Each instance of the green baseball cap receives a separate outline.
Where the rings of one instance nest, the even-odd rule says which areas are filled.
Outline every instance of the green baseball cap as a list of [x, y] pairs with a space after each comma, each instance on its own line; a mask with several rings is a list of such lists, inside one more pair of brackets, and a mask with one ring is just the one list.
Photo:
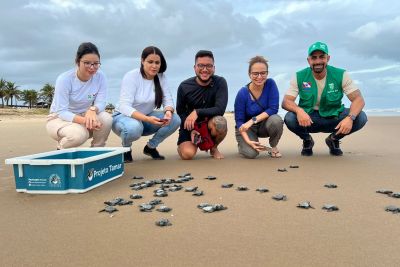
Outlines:
[[309, 57], [314, 51], [318, 50], [324, 52], [326, 54], [328, 54], [328, 47], [325, 43], [319, 42], [317, 42], [313, 44], [309, 47], [308, 52]]

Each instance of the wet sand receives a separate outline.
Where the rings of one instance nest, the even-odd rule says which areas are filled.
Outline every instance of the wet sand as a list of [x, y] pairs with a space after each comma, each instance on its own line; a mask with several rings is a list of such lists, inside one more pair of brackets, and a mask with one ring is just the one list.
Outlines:
[[[133, 145], [133, 163], [125, 165], [125, 173], [123, 177], [83, 194], [49, 195], [36, 195], [16, 192], [13, 172], [10, 165], [4, 165], [4, 159], [54, 150], [57, 145], [46, 134], [44, 117], [24, 118], [0, 117], [0, 241], [0, 261], [2, 266], [395, 266], [400, 260], [398, 249], [400, 242], [400, 214], [385, 213], [384, 207], [388, 205], [400, 206], [400, 200], [376, 193], [377, 189], [386, 188], [400, 193], [399, 165], [400, 159], [400, 142], [398, 137], [400, 128], [400, 117], [371, 117], [363, 130], [344, 139], [341, 145], [344, 152], [344, 157], [331, 157], [324, 141], [326, 134], [313, 134], [315, 142], [314, 157], [300, 157], [301, 141], [286, 129], [279, 145], [283, 158], [274, 160], [264, 154], [253, 160], [244, 159], [238, 156], [232, 115], [228, 115], [229, 133], [220, 150], [227, 157], [222, 160], [215, 160], [202, 151], [193, 161], [180, 161], [176, 152], [177, 132], [159, 147], [159, 152], [167, 157], [166, 161], [153, 161], [141, 153], [148, 138], [143, 137]], [[185, 172], [189, 172], [196, 178], [182, 186], [197, 186], [205, 192], [204, 196], [196, 197], [185, 191], [172, 192], [162, 201], [174, 209], [169, 213], [151, 212], [141, 213], [136, 205], [153, 199], [153, 188], [144, 189], [138, 192], [130, 190], [133, 175], [143, 176], [147, 179], [174, 178]], [[134, 206], [123, 206], [111, 217], [107, 214], [97, 212], [104, 207], [103, 202], [117, 197], [129, 198], [131, 193], [140, 193], [145, 197], [141, 200], [134, 200]], [[201, 202], [218, 203], [228, 206], [228, 210], [207, 214], [195, 207]], [[162, 228], [155, 226], [154, 222], [163, 217], [168, 218], [174, 225]], [[341, 209], [337, 212], [326, 212], [320, 208], [327, 203], [335, 204]], [[316, 209], [305, 210], [295, 207], [299, 202], [308, 200]], [[107, 146], [120, 146], [120, 140], [112, 132]], [[288, 197], [287, 201], [276, 201], [270, 198], [277, 193], [285, 193]], [[270, 192], [262, 194], [254, 190], [261, 186], [269, 188]], [[234, 189], [240, 185], [247, 186], [251, 190], [240, 192]], [[335, 189], [326, 189], [324, 183], [334, 183], [339, 186]], [[221, 188], [222, 183], [235, 183], [232, 189]], [[218, 176], [213, 182], [203, 178], [209, 175]], [[287, 168], [289, 172], [278, 172], [277, 168]], [[299, 165], [299, 169], [290, 169], [288, 165]]]

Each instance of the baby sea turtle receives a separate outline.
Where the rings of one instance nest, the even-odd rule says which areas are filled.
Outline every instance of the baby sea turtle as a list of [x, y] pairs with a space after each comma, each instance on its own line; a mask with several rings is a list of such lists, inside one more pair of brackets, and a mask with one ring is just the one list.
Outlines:
[[278, 168], [277, 171], [280, 172], [287, 172], [287, 169], [285, 168]]
[[133, 201], [131, 200], [125, 200], [123, 199], [122, 201], [118, 202], [117, 206], [118, 205], [121, 206], [128, 205], [132, 205], [133, 203]]
[[297, 165], [290, 165], [289, 168], [299, 168], [299, 166]]
[[167, 206], [163, 205], [158, 208], [156, 210], [160, 212], [168, 212], [172, 210], [173, 209]]
[[400, 198], [400, 192], [394, 192], [389, 195], [389, 196], [395, 198]]
[[330, 204], [326, 204], [324, 205], [323, 205], [322, 209], [326, 210], [328, 212], [337, 211], [340, 209], [335, 205]]
[[191, 173], [184, 173], [180, 175], [177, 176], [180, 178], [191, 176]]
[[133, 176], [132, 179], [137, 179], [140, 180], [145, 178], [142, 176]]
[[310, 202], [308, 201], [304, 201], [306, 202], [302, 202], [298, 203], [297, 207], [305, 209], [309, 209], [310, 208], [314, 209], [316, 208], [312, 207]]
[[139, 194], [131, 194], [129, 197], [132, 199], [139, 199], [143, 198], [143, 196]]
[[237, 189], [239, 191], [247, 191], [248, 189], [248, 187], [244, 186], [238, 186]]
[[106, 212], [111, 214], [112, 213], [118, 211], [118, 209], [113, 206], [106, 206], [105, 208], [99, 211], [100, 212]]
[[167, 219], [164, 218], [160, 219], [161, 220], [155, 222], [156, 225], [162, 227], [166, 226], [170, 226], [173, 224]]
[[386, 189], [380, 189], [376, 191], [376, 193], [385, 194], [389, 195], [393, 193], [393, 191]]
[[196, 196], [203, 196], [204, 194], [205, 193], [201, 190], [198, 190], [192, 193], [194, 194], [191, 195]]
[[287, 200], [287, 196], [283, 194], [279, 193], [280, 194], [277, 194], [271, 197], [275, 200], [279, 201], [283, 200], [281, 201], [285, 201]]
[[123, 201], [125, 199], [121, 198], [117, 197], [119, 198], [112, 199], [114, 200], [106, 201], [103, 203], [110, 206], [115, 206], [119, 204], [119, 202]]
[[329, 184], [325, 184], [324, 187], [331, 188], [337, 188], [337, 185], [336, 184], [328, 183]]
[[224, 188], [229, 188], [233, 187], [233, 184], [231, 183], [227, 183], [229, 184], [222, 184], [221, 187]]
[[154, 207], [154, 206], [148, 203], [143, 203], [139, 205], [139, 207], [140, 211], [145, 212], [151, 212]]
[[167, 197], [168, 195], [167, 191], [165, 191], [160, 189], [158, 190], [155, 192], [154, 191], [154, 196], [157, 197]]
[[163, 204], [162, 200], [158, 199], [154, 199], [150, 201], [149, 202], [148, 204], [152, 205], [155, 206], [153, 205]]
[[391, 206], [387, 206], [385, 207], [385, 211], [395, 213], [400, 213], [400, 207], [395, 206], [393, 205], [389, 205]]
[[258, 188], [255, 190], [261, 193], [269, 192], [269, 189], [265, 188], [264, 188], [260, 187], [262, 188]]
[[197, 190], [198, 186], [194, 186], [196, 187], [189, 187], [185, 188], [185, 192], [193, 192]]
[[204, 179], [210, 180], [214, 180], [218, 177], [214, 176], [208, 176]]
[[[219, 211], [227, 209], [228, 208], [222, 205], [223, 204], [218, 204], [210, 205], [212, 204], [202, 203], [204, 204], [200, 204], [199, 206], [201, 205], [201, 207], [200, 207], [203, 211], [207, 213], [211, 213], [215, 211]], [[206, 204], [208, 205], [205, 205]]]
[[182, 186], [178, 185], [175, 185], [171, 186], [168, 190], [172, 192], [178, 191], [182, 189]]

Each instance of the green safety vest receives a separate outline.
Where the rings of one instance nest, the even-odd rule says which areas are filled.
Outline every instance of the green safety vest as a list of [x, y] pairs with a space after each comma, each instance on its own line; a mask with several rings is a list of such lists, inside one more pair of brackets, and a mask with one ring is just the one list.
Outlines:
[[[319, 114], [323, 117], [327, 117], [338, 116], [344, 109], [344, 105], [342, 104], [343, 92], [342, 83], [344, 70], [327, 65], [326, 83], [321, 96], [319, 108]], [[317, 84], [310, 67], [308, 67], [296, 73], [300, 99], [299, 102], [299, 106], [307, 113], [313, 112], [315, 104], [317, 100], [318, 92]]]

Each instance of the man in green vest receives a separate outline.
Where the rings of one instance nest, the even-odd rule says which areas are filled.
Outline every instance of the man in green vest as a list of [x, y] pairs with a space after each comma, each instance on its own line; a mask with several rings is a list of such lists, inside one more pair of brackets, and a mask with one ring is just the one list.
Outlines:
[[[362, 110], [365, 104], [364, 100], [359, 89], [349, 76], [345, 70], [328, 65], [330, 57], [328, 51], [328, 46], [324, 43], [320, 42], [316, 42], [309, 47], [307, 60], [310, 66], [297, 72], [295, 76], [290, 83], [290, 87], [283, 99], [282, 106], [288, 112], [285, 117], [285, 123], [289, 130], [293, 132], [303, 140], [303, 147], [301, 153], [304, 156], [312, 156], [314, 143], [310, 133], [324, 132], [330, 134], [325, 140], [331, 155], [342, 157], [343, 153], [339, 145], [339, 140], [345, 136], [361, 129], [367, 123], [367, 116]], [[351, 102], [350, 108], [345, 108], [341, 100], [345, 94]], [[300, 100], [297, 105], [295, 101], [298, 95]]]

